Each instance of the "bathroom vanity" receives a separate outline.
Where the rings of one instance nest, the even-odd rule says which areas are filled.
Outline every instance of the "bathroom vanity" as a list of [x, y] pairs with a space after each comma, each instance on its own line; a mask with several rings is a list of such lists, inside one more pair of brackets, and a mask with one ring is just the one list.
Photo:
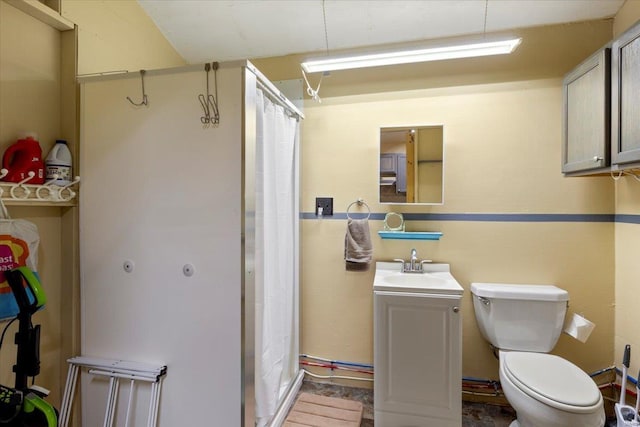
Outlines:
[[461, 427], [461, 369], [462, 327], [460, 306], [463, 289], [450, 273], [448, 264], [424, 264], [422, 273], [403, 273], [400, 262], [377, 262], [374, 282], [374, 410], [375, 424], [387, 427], [398, 427], [435, 425], [445, 427]]

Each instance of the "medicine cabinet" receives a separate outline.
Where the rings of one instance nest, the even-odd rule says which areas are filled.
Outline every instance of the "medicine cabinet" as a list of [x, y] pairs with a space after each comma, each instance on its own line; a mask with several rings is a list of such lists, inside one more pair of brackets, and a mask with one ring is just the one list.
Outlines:
[[428, 204], [432, 205], [443, 204], [443, 178], [444, 156], [443, 125], [427, 125], [423, 126], [386, 127], [380, 128], [379, 159], [379, 203], [394, 204]]

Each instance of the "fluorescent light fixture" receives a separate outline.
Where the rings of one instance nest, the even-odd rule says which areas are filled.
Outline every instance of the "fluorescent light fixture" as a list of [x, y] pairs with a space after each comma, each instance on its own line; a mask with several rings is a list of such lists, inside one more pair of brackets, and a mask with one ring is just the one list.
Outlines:
[[462, 58], [485, 56], [512, 53], [521, 42], [521, 38], [506, 40], [440, 47], [384, 53], [322, 59], [306, 61], [301, 64], [302, 68], [309, 73], [388, 65], [402, 64]]

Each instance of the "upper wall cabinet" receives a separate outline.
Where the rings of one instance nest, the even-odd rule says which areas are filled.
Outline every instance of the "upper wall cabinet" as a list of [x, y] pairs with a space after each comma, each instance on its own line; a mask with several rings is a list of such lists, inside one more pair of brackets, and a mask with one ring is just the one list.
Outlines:
[[612, 112], [612, 163], [621, 167], [631, 167], [630, 163], [640, 162], [640, 21], [612, 43]]
[[603, 168], [609, 165], [610, 135], [610, 49], [606, 48], [595, 53], [565, 76], [563, 83], [563, 155], [562, 172], [568, 174], [592, 173], [597, 169]]

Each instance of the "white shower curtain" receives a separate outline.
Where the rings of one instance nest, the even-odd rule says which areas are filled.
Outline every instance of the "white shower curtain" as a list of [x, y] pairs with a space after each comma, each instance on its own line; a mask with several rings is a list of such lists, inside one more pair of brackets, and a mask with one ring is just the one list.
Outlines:
[[293, 355], [295, 323], [294, 314], [295, 280], [295, 218], [299, 214], [294, 202], [295, 145], [298, 123], [296, 119], [289, 116], [282, 106], [275, 104], [259, 89], [257, 95], [256, 198], [256, 264], [255, 268], [256, 304], [256, 364], [255, 379], [256, 415], [257, 427], [265, 426], [275, 413], [281, 398], [292, 381], [297, 363]]

